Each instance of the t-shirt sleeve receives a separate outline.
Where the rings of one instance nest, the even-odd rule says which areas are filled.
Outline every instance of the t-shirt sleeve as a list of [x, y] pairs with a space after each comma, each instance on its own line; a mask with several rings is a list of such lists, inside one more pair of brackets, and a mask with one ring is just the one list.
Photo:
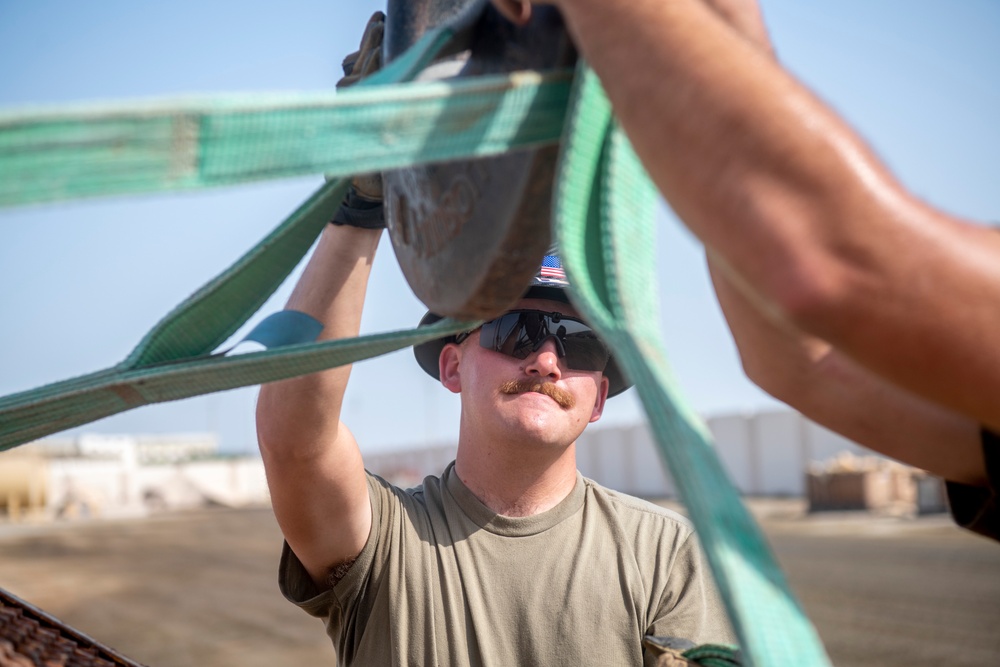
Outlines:
[[716, 643], [721, 644], [736, 644], [736, 638], [726, 614], [725, 609], [695, 534], [690, 533], [676, 551], [670, 570], [669, 577], [672, 582], [658, 612], [646, 634], [657, 637], [670, 637], [688, 640], [696, 644]]
[[982, 432], [983, 454], [988, 478], [989, 486], [973, 486], [947, 481], [947, 495], [952, 516], [958, 525], [984, 536], [1000, 541], [1000, 480], [1000, 436], [984, 428]]
[[279, 588], [285, 598], [311, 615], [321, 618], [336, 616], [345, 602], [355, 597], [370, 574], [380, 539], [381, 518], [384, 513], [385, 497], [381, 486], [373, 476], [368, 474], [368, 487], [372, 511], [372, 525], [369, 536], [361, 552], [344, 577], [331, 589], [319, 589], [286, 541], [283, 545], [279, 568]]

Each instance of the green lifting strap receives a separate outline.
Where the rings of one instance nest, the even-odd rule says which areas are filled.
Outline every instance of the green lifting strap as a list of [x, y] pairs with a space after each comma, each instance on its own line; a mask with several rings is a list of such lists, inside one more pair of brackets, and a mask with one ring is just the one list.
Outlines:
[[[687, 506], [741, 642], [746, 665], [818, 667], [830, 665], [815, 632], [798, 605], [765, 542], [710, 447], [707, 431], [680, 397], [658, 335], [656, 293], [650, 289], [655, 264], [652, 217], [655, 195], [627, 140], [613, 122], [610, 107], [595, 76], [584, 65], [578, 70], [563, 139], [563, 153], [554, 203], [556, 233], [578, 307], [610, 343], [645, 406], [660, 449]], [[343, 177], [324, 186], [256, 247], [165, 317], [121, 364], [103, 371], [0, 399], [0, 450], [73, 426], [140, 405], [281, 379], [341, 365], [469, 328], [473, 323], [442, 321], [432, 327], [317, 343], [296, 343], [234, 357], [211, 352], [236, 331], [277, 287], [305, 253], [341, 201], [349, 182]], [[371, 95], [360, 114], [372, 113], [372, 104], [391, 99], [400, 89], [382, 85], [411, 77], [459, 33], [448, 27], [429, 32], [410, 52], [348, 94], [355, 100]], [[414, 153], [363, 162], [362, 155], [325, 156], [309, 168], [348, 176], [329, 166], [353, 164], [357, 171], [406, 166], [431, 159], [432, 146], [416, 147], [399, 148]], [[448, 149], [451, 159], [476, 156], [486, 129], [501, 121], [501, 113]], [[512, 139], [542, 113], [531, 101], [522, 110], [510, 143], [497, 149], [510, 150], [517, 145]], [[31, 201], [123, 191], [114, 187], [91, 190], [76, 186], [57, 194], [34, 195]], [[505, 97], [525, 79], [507, 76]], [[146, 183], [144, 191], [174, 188]], [[460, 84], [427, 84], [434, 86], [476, 86], [476, 81]], [[431, 130], [424, 140], [435, 143], [441, 138]]]
[[623, 132], [614, 123], [610, 105], [595, 73], [581, 63], [565, 133], [554, 204], [556, 235], [571, 287], [571, 300], [614, 350], [615, 358], [635, 385], [648, 416], [662, 458], [668, 466], [697, 531], [737, 635], [747, 664], [806, 667], [824, 667], [830, 665], [817, 633], [793, 595], [764, 538], [725, 473], [713, 449], [706, 428], [682, 398], [670, 369], [659, 333], [659, 305], [654, 289], [656, 269], [653, 217], [656, 193]]
[[23, 111], [0, 114], [0, 207], [100, 196], [181, 191], [321, 173], [334, 177], [393, 169], [423, 163], [492, 155], [559, 141], [570, 88], [570, 71], [541, 74], [532, 72], [390, 86], [365, 82], [336, 94], [269, 96], [221, 96], [185, 101], [66, 108], [55, 111]]
[[102, 371], [0, 398], [0, 451], [91, 421], [147, 404], [180, 399], [228, 389], [284, 379], [369, 358], [469, 328], [472, 324], [443, 320], [437, 333], [425, 328], [328, 342], [290, 345], [232, 357], [210, 353], [246, 321], [290, 273], [338, 207], [349, 184], [346, 178], [326, 185], [246, 255], [168, 314], [122, 363]]
[[[340, 93], [303, 96], [235, 96], [168, 104], [162, 102], [110, 107], [88, 106], [56, 110], [36, 109], [0, 114], [0, 207], [104, 195], [185, 190], [322, 172], [331, 178], [476, 155], [489, 155], [559, 139], [569, 85], [567, 76], [556, 73], [546, 82], [529, 72], [522, 77], [486, 77], [482, 79], [385, 87], [412, 79], [441, 52], [466, 38], [485, 2], [477, 0], [447, 23], [428, 31], [404, 54], [362, 82]], [[534, 122], [522, 122], [530, 111]]]

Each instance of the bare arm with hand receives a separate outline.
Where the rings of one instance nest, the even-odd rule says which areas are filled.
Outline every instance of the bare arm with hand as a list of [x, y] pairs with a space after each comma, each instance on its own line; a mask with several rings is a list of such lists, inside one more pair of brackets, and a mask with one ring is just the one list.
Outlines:
[[[773, 396], [793, 406], [818, 423], [872, 449], [926, 470], [949, 480], [971, 485], [982, 485], [987, 483], [978, 422], [935, 404], [899, 387], [861, 365], [821, 339], [803, 333], [786, 321], [768, 317], [765, 304], [760, 309], [751, 302], [752, 290], [745, 297], [708, 252], [707, 260], [715, 291], [739, 352], [744, 369], [750, 379]], [[756, 2], [744, 0], [712, 0], [711, 5], [731, 25], [767, 53], [775, 55]]]
[[[357, 442], [340, 418], [351, 367], [346, 366], [262, 386], [257, 405], [257, 431], [273, 509], [287, 543], [321, 591], [336, 583], [366, 544], [372, 521], [365, 469]], [[321, 238], [285, 308], [309, 314], [323, 324], [320, 340], [357, 337], [373, 259], [384, 227], [381, 174], [355, 176], [349, 194]], [[351, 85], [380, 66], [384, 15], [377, 11], [367, 23], [359, 50], [344, 60], [344, 74], [337, 88]]]

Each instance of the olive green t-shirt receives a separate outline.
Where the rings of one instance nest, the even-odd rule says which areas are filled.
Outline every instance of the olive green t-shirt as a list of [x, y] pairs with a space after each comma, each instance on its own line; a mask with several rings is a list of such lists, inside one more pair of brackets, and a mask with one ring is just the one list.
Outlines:
[[281, 558], [279, 581], [283, 595], [313, 616], [324, 619], [342, 665], [628, 665], [642, 665], [642, 639], [647, 634], [688, 638], [695, 642], [731, 642], [731, 632], [688, 522], [676, 513], [602, 487], [579, 475], [573, 492], [557, 506], [536, 516], [514, 518], [498, 515], [478, 500], [459, 479], [452, 463], [440, 477], [427, 477], [421, 487], [405, 491], [369, 474], [373, 521], [367, 544], [345, 577], [331, 590], [319, 592], [286, 543]]

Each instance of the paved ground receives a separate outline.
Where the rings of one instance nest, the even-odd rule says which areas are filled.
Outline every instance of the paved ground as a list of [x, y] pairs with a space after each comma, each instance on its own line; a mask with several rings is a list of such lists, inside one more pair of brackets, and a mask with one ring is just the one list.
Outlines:
[[[41, 528], [0, 526], [0, 585], [137, 660], [155, 667], [230, 665], [333, 665], [333, 654], [320, 623], [283, 601], [276, 589], [275, 576], [280, 538], [269, 510], [209, 510], [138, 521], [109, 521]], [[821, 634], [836, 665], [843, 667], [947, 666], [1000, 665], [1000, 545], [956, 530], [945, 518], [909, 520], [865, 518], [844, 514], [805, 518], [797, 504], [757, 504], [764, 528], [791, 582]]]

